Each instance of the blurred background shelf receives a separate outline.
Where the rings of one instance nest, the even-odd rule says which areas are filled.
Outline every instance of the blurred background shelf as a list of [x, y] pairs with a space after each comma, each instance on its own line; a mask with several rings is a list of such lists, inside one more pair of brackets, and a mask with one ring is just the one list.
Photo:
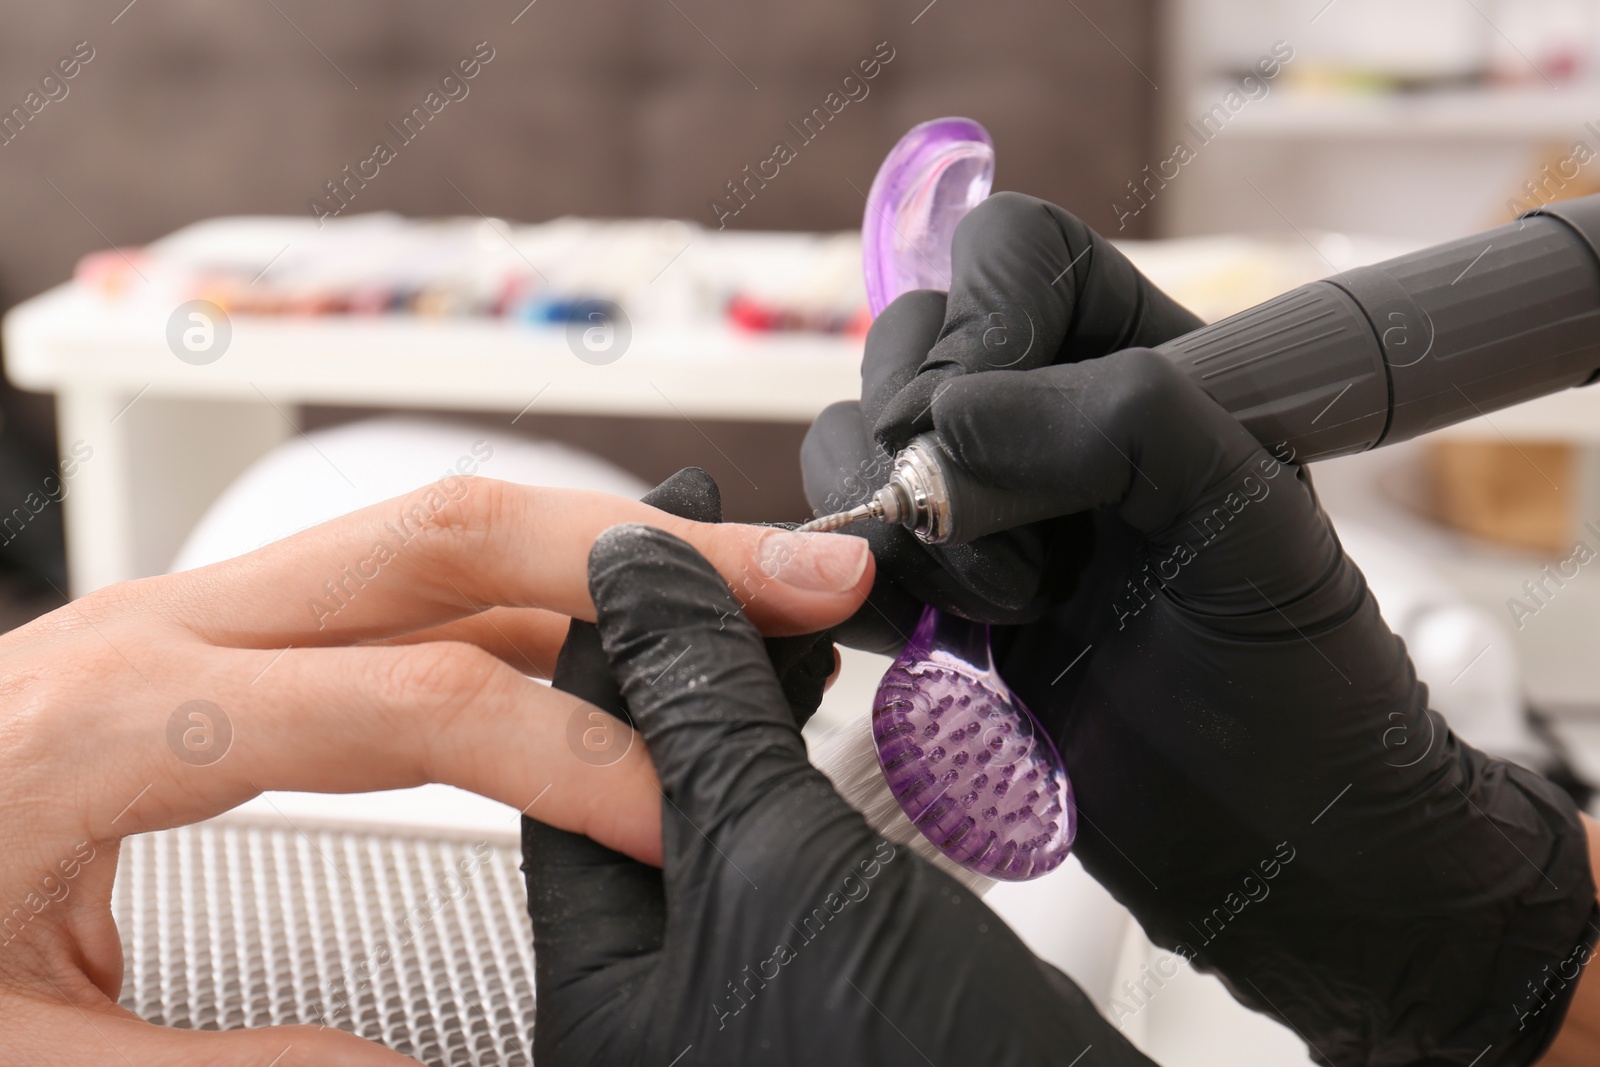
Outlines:
[[285, 403], [384, 404], [515, 412], [536, 401], [541, 411], [809, 421], [827, 403], [859, 394], [860, 338], [808, 333], [754, 335], [720, 325], [655, 327], [635, 322], [629, 349], [613, 363], [587, 363], [575, 356], [563, 326], [526, 326], [497, 320], [431, 319], [412, 317], [232, 317], [233, 337], [224, 359], [199, 367], [176, 360], [166, 343], [166, 308], [111, 308], [68, 284], [17, 307], [5, 321], [6, 372], [14, 384], [42, 391], [98, 389], [134, 397], [143, 391], [172, 396], [278, 400]]
[[532, 327], [486, 319], [235, 317], [231, 345], [217, 362], [197, 367], [175, 358], [166, 341], [167, 307], [134, 304], [114, 308], [68, 284], [14, 308], [4, 323], [6, 374], [15, 385], [56, 394], [58, 433], [64, 457], [79, 443], [94, 452], [75, 474], [64, 506], [71, 592], [75, 595], [127, 578], [164, 572], [185, 535], [210, 503], [246, 466], [299, 430], [302, 405], [342, 405], [490, 413], [512, 424], [533, 416], [572, 414], [696, 420], [741, 420], [805, 424], [828, 403], [858, 395], [861, 339], [808, 333], [749, 335], [715, 323], [691, 329], [634, 323], [631, 345], [615, 362], [596, 366], [575, 356], [564, 327]]
[[[1255, 138], [1294, 141], [1325, 138], [1444, 139], [1519, 145], [1544, 139], [1565, 147], [1592, 122], [1600, 129], [1600, 89], [1557, 90], [1544, 87], [1521, 88], [1474, 88], [1402, 93], [1355, 92], [1340, 94], [1287, 90], [1248, 105], [1229, 124], [1227, 137], [1243, 140]], [[1211, 91], [1192, 94], [1189, 111], [1198, 119], [1215, 103], [1228, 86], [1222, 83]], [[1592, 144], [1600, 134], [1588, 133]]]

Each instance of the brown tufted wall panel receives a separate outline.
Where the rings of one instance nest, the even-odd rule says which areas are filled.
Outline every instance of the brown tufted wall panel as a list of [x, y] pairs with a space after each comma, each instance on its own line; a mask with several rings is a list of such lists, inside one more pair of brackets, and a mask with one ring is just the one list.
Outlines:
[[[434, 0], [157, 0], [55, 0], [0, 9], [0, 110], [10, 110], [56, 59], [87, 39], [97, 55], [0, 156], [0, 305], [6, 306], [64, 280], [78, 256], [107, 245], [143, 243], [201, 217], [242, 213], [300, 213], [342, 167], [368, 157], [375, 141], [481, 40], [496, 50], [464, 100], [452, 103], [357, 196], [351, 210], [390, 209], [417, 215], [472, 213], [464, 195], [485, 212], [531, 222], [562, 214], [679, 216], [712, 225], [710, 201], [743, 166], [767, 159], [780, 136], [795, 142], [799, 153], [731, 224], [749, 228], [832, 229], [858, 226], [864, 192], [883, 153], [910, 124], [946, 113], [967, 113], [988, 125], [1001, 149], [998, 184], [1058, 200], [1103, 228], [1113, 224], [1107, 205], [1144, 163], [1155, 111], [1154, 0], [758, 0], [553, 0], [444, 3]], [[881, 41], [896, 53], [861, 100], [845, 107], [812, 143], [800, 146], [784, 126], [809, 112]], [[19, 406], [13, 395], [3, 441], [14, 450], [45, 432], [39, 407]], [[700, 435], [687, 429], [663, 449], [717, 468]], [[772, 480], [795, 484], [792, 457], [776, 457]]]

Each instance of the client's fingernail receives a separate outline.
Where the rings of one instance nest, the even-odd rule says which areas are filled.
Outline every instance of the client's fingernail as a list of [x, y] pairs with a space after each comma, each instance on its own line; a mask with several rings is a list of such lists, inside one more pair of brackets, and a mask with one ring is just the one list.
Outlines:
[[765, 536], [761, 544], [759, 565], [764, 577], [804, 590], [840, 593], [851, 588], [860, 580], [866, 569], [870, 550], [866, 540], [853, 536], [824, 533], [797, 534], [785, 531], [775, 531]]

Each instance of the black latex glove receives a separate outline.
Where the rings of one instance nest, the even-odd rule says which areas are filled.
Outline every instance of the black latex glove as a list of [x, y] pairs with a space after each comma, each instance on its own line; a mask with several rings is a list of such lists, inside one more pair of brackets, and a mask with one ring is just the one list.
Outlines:
[[[761, 638], [738, 610], [722, 578], [682, 540], [645, 527], [618, 527], [602, 536], [590, 557], [590, 578], [599, 624], [574, 623], [555, 672], [555, 684], [616, 714], [630, 712], [663, 782], [664, 870], [644, 866], [582, 837], [524, 820], [524, 851], [536, 960], [535, 1062], [542, 1065], [697, 1064], [1076, 1064], [1080, 1067], [1149, 1067], [1064, 976], [1032, 955], [994, 913], [949, 878], [874, 833], [809, 763], [796, 721], [813, 712], [821, 690], [780, 686]], [[699, 475], [681, 475], [646, 501], [706, 522], [716, 518], [696, 489]]]
[[[1059, 207], [1016, 193], [999, 193], [984, 201], [959, 224], [953, 240], [951, 293], [912, 292], [895, 301], [875, 321], [868, 337], [861, 400], [833, 405], [818, 418], [803, 446], [802, 463], [808, 499], [820, 513], [856, 506], [887, 481], [893, 454], [917, 434], [933, 428], [933, 397], [962, 375], [996, 369], [1025, 370], [1159, 343], [1197, 328], [1202, 322], [1149, 282], [1110, 243]], [[905, 642], [923, 601], [942, 604], [980, 622], [1013, 623], [1031, 620], [1068, 593], [1093, 540], [1087, 517], [1075, 516], [989, 536], [966, 545], [926, 547], [901, 527], [868, 521], [845, 531], [868, 538], [880, 565], [871, 605], [838, 632], [846, 644], [888, 652]], [[929, 321], [939, 322], [933, 337], [927, 333]]]
[[[900, 420], [925, 393], [902, 387], [884, 400], [878, 383], [909, 382], [949, 328], [937, 294], [910, 294], [891, 308], [869, 338], [863, 402], [900, 435], [932, 422], [961, 464], [992, 482], [1052, 496], [1094, 529], [1074, 564], [1085, 566], [1073, 593], [1032, 624], [996, 632], [1002, 673], [1056, 738], [1075, 786], [1081, 818], [1076, 850], [1086, 868], [1135, 914], [1153, 941], [1220, 975], [1238, 999], [1295, 1027], [1322, 1062], [1343, 1065], [1530, 1064], [1564, 1014], [1570, 983], [1537, 984], [1586, 955], [1598, 928], [1584, 833], [1569, 798], [1540, 777], [1466, 747], [1427, 706], [1427, 694], [1319, 506], [1306, 473], [1268, 455], [1241, 425], [1161, 357], [1139, 348], [1093, 360], [1092, 346], [1069, 336], [1052, 367], [949, 375], [920, 423]], [[978, 587], [957, 555], [893, 553], [879, 559], [879, 584], [897, 580], [941, 606], [965, 606], [951, 591]], [[996, 220], [1011, 227], [984, 246], [1037, 306], [1049, 303], [1048, 277], [1007, 266], [1012, 248], [1049, 244], [1061, 227], [1056, 209], [1012, 212], [1016, 199]], [[864, 423], [835, 415], [808, 439], [808, 486], [819, 504], [830, 490], [821, 438], [850, 471], [867, 457]], [[1144, 299], [1137, 283], [1109, 301], [1131, 308]]]

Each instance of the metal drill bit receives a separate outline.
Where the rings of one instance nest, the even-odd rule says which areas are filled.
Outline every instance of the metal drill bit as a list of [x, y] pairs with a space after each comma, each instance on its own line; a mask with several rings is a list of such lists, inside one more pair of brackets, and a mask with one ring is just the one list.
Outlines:
[[872, 500], [865, 504], [849, 510], [818, 517], [798, 527], [796, 532], [830, 532], [868, 518], [881, 518], [885, 512], [882, 506], [877, 500]]

